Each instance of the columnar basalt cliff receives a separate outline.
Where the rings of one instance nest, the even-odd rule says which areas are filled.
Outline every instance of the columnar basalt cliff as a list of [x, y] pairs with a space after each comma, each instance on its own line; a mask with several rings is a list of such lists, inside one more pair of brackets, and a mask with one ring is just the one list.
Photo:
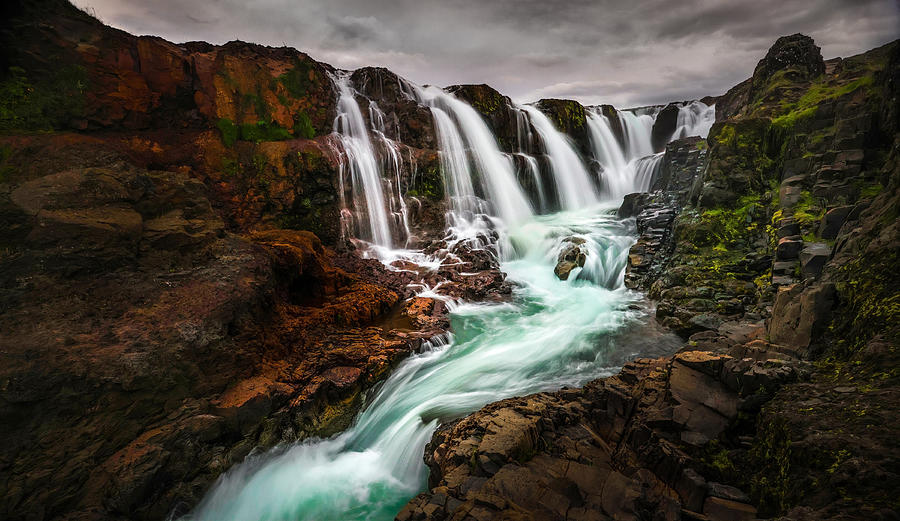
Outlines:
[[[448, 192], [432, 111], [405, 80], [383, 67], [341, 72], [298, 51], [239, 42], [178, 44], [112, 29], [63, 0], [13, 1], [4, 5], [0, 42], [0, 434], [0, 514], [5, 519], [160, 519], [188, 512], [223, 472], [257, 449], [346, 430], [370, 389], [404, 358], [449, 329], [447, 305], [439, 298], [415, 296], [412, 287], [440, 288], [441, 299], [504, 300], [510, 293], [495, 250], [445, 238]], [[426, 450], [430, 489], [410, 502], [398, 519], [805, 519], [896, 519], [898, 453], [892, 427], [898, 418], [898, 221], [900, 170], [897, 42], [855, 57], [824, 61], [811, 38], [795, 35], [779, 39], [748, 80], [716, 99], [716, 122], [708, 138], [673, 139], [680, 104], [657, 107], [650, 149], [665, 152], [648, 193], [627, 195], [618, 216], [634, 219], [638, 237], [629, 254], [626, 284], [656, 300], [656, 318], [688, 343], [673, 357], [629, 362], [618, 375], [577, 388], [504, 400], [440, 428]], [[393, 188], [404, 195], [408, 245], [445, 259], [431, 271], [399, 259], [389, 269], [377, 260], [360, 258], [343, 222], [354, 194], [345, 154], [337, 143], [338, 79], [348, 80], [380, 154], [397, 163]], [[522, 109], [488, 85], [457, 85], [445, 89], [476, 110], [513, 166], [525, 196], [556, 195], [544, 146]], [[535, 104], [570, 141], [585, 164], [596, 162], [588, 116], [602, 113], [615, 140], [625, 148], [627, 112], [547, 98]], [[585, 264], [575, 252], [565, 277]], [[605, 173], [593, 163], [592, 183]]]

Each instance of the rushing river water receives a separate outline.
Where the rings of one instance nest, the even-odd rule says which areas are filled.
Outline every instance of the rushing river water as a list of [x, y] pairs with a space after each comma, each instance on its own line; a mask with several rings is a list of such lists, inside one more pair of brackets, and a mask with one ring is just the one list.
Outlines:
[[[615, 373], [624, 361], [639, 355], [655, 355], [672, 347], [671, 339], [663, 336], [655, 342], [629, 342], [624, 335], [646, 323], [645, 312], [631, 309], [641, 296], [621, 287], [628, 247], [634, 242], [631, 225], [615, 219], [613, 204], [535, 218], [509, 232], [518, 254], [501, 266], [516, 285], [512, 301], [501, 304], [459, 304], [451, 313], [452, 336], [450, 342], [435, 342], [431, 349], [405, 360], [385, 382], [371, 394], [367, 404], [349, 430], [328, 440], [309, 440], [252, 457], [223, 476], [190, 519], [212, 521], [391, 520], [411, 497], [424, 489], [428, 471], [423, 462], [424, 447], [439, 423], [461, 417], [495, 400], [568, 386], [579, 386], [595, 378]], [[573, 272], [569, 281], [560, 281], [552, 272], [564, 237], [582, 237], [589, 251], [586, 266]]]

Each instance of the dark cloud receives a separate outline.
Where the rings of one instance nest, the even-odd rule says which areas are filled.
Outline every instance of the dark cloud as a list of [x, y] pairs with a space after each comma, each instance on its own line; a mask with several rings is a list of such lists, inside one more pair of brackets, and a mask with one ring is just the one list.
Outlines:
[[219, 44], [235, 38], [270, 45], [290, 45], [337, 67], [386, 66], [413, 81], [424, 84], [488, 83], [519, 101], [532, 101], [544, 97], [571, 97], [588, 104], [611, 103], [621, 106], [642, 105], [722, 93], [751, 74], [755, 65], [778, 36], [800, 32], [813, 36], [826, 57], [853, 55], [898, 37], [900, 6], [897, 0], [760, 0], [745, 2], [730, 0], [388, 0], [74, 0], [78, 6], [91, 7], [107, 23], [138, 34], [156, 34], [175, 41], [204, 40]]

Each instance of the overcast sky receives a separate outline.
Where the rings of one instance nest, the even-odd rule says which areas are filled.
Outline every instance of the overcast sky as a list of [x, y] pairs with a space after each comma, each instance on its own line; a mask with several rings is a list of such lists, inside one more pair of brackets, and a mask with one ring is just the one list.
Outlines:
[[813, 36], [826, 58], [852, 55], [888, 42], [900, 36], [900, 0], [362, 0], [75, 0], [74, 4], [93, 12], [107, 24], [138, 34], [154, 34], [176, 42], [203, 40], [218, 44], [237, 39], [275, 46], [290, 45], [336, 67], [350, 69], [368, 65], [384, 66], [417, 83], [443, 86], [461, 83], [487, 83], [522, 103], [545, 97], [574, 98], [586, 104], [607, 103], [627, 107], [720, 94], [750, 76], [755, 65], [778, 36], [800, 32]]

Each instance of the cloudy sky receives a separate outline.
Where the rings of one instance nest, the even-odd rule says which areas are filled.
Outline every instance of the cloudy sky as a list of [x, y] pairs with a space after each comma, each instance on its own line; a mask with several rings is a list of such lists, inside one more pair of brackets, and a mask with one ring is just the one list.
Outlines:
[[751, 75], [754, 66], [778, 36], [800, 32], [813, 36], [827, 58], [853, 55], [900, 37], [900, 0], [364, 0], [75, 0], [75, 4], [92, 12], [108, 24], [138, 34], [155, 34], [174, 41], [203, 40], [217, 44], [236, 39], [277, 46], [290, 45], [337, 67], [351, 69], [367, 65], [384, 66], [417, 83], [443, 86], [460, 83], [488, 83], [521, 103], [545, 97], [574, 98], [586, 104], [609, 103], [626, 107], [719, 94]]

